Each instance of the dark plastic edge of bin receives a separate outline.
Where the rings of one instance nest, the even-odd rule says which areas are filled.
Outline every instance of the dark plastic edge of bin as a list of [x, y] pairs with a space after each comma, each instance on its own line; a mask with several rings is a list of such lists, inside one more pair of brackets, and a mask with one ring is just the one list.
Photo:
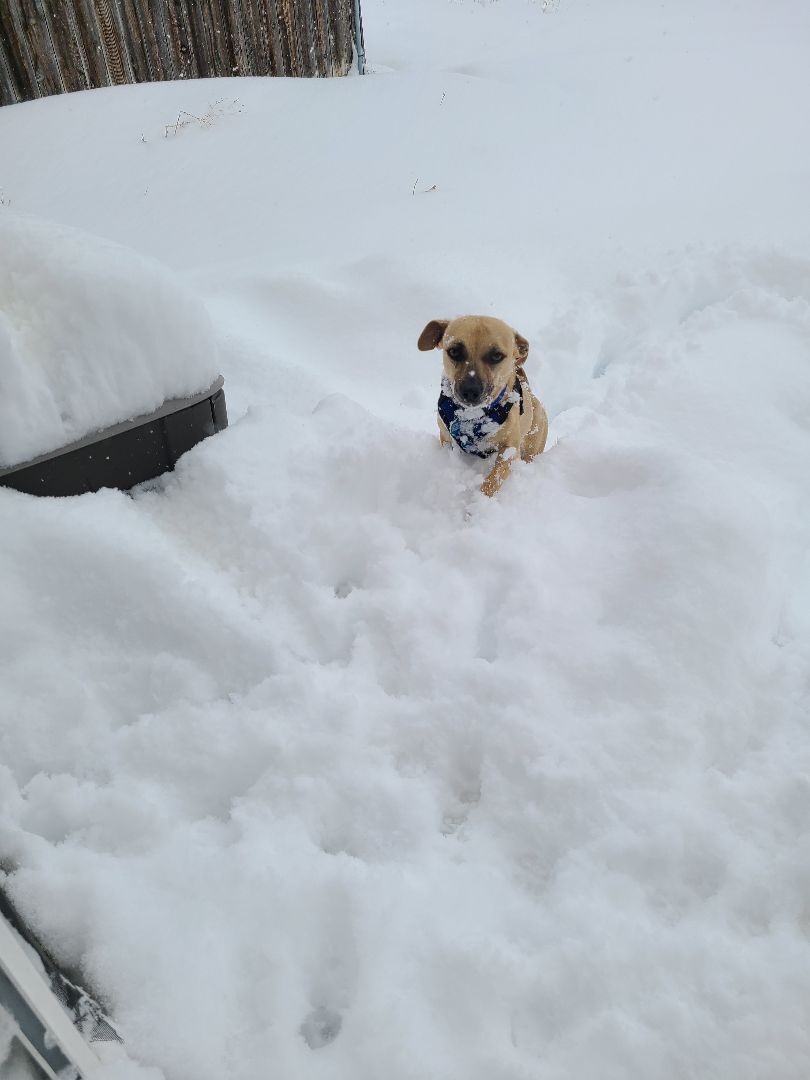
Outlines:
[[166, 416], [197, 404], [212, 397], [224, 386], [224, 376], [219, 376], [209, 388], [195, 395], [183, 398], [167, 399], [158, 409], [111, 426], [49, 452], [5, 468], [0, 468], [0, 477], [44, 462], [113, 437], [127, 431], [156, 421]]
[[28, 494], [63, 496], [87, 493], [108, 487], [126, 490], [172, 469], [181, 455], [205, 438], [227, 427], [227, 415], [223, 387], [224, 379], [220, 376], [205, 390], [189, 397], [168, 400], [156, 410], [109, 427], [53, 451], [0, 470], [0, 484]]

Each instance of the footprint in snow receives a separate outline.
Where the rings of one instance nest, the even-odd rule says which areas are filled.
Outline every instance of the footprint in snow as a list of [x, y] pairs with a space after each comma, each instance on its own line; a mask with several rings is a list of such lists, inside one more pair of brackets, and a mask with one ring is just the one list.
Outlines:
[[341, 1030], [342, 1018], [338, 1012], [323, 1006], [319, 1006], [310, 1013], [301, 1024], [300, 1033], [309, 1047], [313, 1049], [320, 1049], [332, 1043]]

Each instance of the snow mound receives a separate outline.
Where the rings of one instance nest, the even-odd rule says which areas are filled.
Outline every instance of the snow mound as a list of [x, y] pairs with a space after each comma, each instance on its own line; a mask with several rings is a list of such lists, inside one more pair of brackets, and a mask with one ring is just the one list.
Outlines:
[[[286, 367], [243, 346], [267, 325], [233, 314], [223, 363], [234, 386], [254, 385], [250, 407], [219, 439], [198, 445], [156, 489], [55, 501], [0, 491], [5, 527], [0, 579], [9, 583], [0, 614], [0, 653], [10, 659], [0, 690], [0, 816], [10, 892], [63, 962], [81, 967], [114, 1016], [132, 1057], [177, 1078], [249, 1080], [270, 1060], [277, 1076], [316, 1080], [535, 1080], [657, 1080], [710, 1075], [722, 1080], [806, 1080], [809, 1057], [810, 943], [807, 938], [810, 636], [810, 383], [807, 360], [810, 262], [773, 253], [725, 250], [675, 255], [571, 301], [531, 335], [543, 348], [529, 378], [553, 416], [549, 451], [529, 467], [520, 463], [496, 500], [480, 496], [478, 463], [440, 448], [436, 434], [393, 422], [379, 400], [321, 390], [329, 347], [346, 372], [357, 342], [312, 319], [303, 342], [299, 395], [276, 407]], [[439, 359], [424, 357], [428, 380], [438, 389]], [[291, 331], [273, 309], [274, 345]]]
[[210, 322], [204, 307], [171, 273], [156, 261], [107, 240], [41, 220], [4, 213], [0, 227], [0, 467], [11, 466], [158, 407], [165, 400], [204, 390], [219, 371]]

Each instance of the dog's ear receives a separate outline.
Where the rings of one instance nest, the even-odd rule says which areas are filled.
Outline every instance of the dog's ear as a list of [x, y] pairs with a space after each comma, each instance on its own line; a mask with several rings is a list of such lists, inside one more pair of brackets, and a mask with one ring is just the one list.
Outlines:
[[418, 340], [418, 347], [420, 351], [428, 351], [437, 347], [443, 336], [449, 324], [449, 320], [431, 320], [425, 327], [421, 333]]
[[515, 331], [515, 342], [518, 362], [523, 363], [526, 361], [529, 351], [529, 342], [522, 335]]

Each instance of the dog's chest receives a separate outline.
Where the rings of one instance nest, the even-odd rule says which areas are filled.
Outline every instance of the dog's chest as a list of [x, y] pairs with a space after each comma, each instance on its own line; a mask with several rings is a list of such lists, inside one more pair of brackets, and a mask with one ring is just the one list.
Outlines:
[[453, 441], [463, 452], [480, 457], [488, 457], [498, 448], [506, 429], [517, 423], [517, 416], [523, 413], [523, 393], [520, 381], [516, 380], [513, 388], [508, 394], [504, 391], [496, 401], [487, 406], [470, 407], [459, 404], [452, 395], [452, 388], [448, 380], [443, 380], [438, 405], [439, 415]]

